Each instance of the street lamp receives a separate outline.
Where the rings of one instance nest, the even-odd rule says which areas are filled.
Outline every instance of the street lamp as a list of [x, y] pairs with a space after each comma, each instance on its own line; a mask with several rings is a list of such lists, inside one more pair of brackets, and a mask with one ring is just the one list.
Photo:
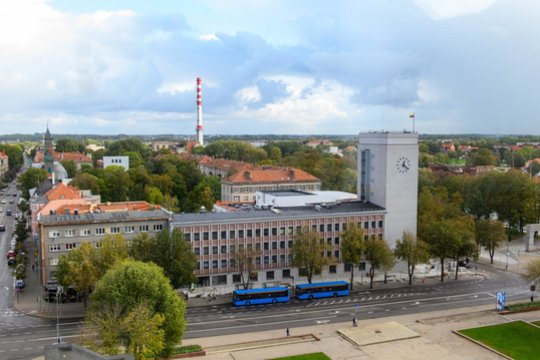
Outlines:
[[507, 239], [507, 244], [506, 259], [506, 263], [505, 270], [508, 270], [509, 262], [508, 264], [510, 252], [509, 251], [509, 242]]
[[56, 324], [57, 340], [57, 344], [61, 343], [60, 333], [59, 326], [59, 304], [60, 298], [63, 292], [63, 287], [60, 285], [57, 286], [56, 299], [56, 316], [57, 320]]

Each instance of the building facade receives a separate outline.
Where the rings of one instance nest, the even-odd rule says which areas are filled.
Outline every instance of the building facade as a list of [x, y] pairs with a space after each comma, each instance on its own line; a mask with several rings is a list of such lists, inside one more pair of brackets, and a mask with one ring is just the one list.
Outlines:
[[9, 169], [9, 159], [8, 155], [4, 152], [0, 152], [0, 178], [4, 176], [8, 173]]
[[365, 237], [371, 236], [382, 239], [384, 235], [384, 225], [385, 211], [380, 207], [360, 201], [348, 201], [331, 205], [265, 209], [247, 208], [236, 212], [224, 213], [175, 214], [171, 224], [172, 228], [181, 230], [197, 256], [197, 266], [195, 271], [199, 286], [210, 286], [225, 285], [231, 287], [239, 284], [241, 280], [235, 261], [235, 251], [244, 248], [255, 252], [252, 276], [252, 282], [259, 285], [263, 283], [275, 281], [291, 281], [299, 278], [299, 270], [292, 265], [292, 250], [294, 238], [299, 229], [306, 226], [318, 233], [322, 241], [327, 243], [328, 249], [325, 255], [331, 262], [323, 276], [330, 277], [343, 275], [346, 270], [342, 262], [340, 245], [341, 241], [341, 233], [349, 223], [354, 222], [365, 228]]
[[103, 167], [104, 169], [110, 166], [118, 166], [123, 167], [125, 171], [129, 170], [129, 156], [103, 156]]
[[43, 284], [51, 280], [55, 280], [56, 267], [61, 256], [78, 247], [83, 242], [88, 242], [99, 248], [99, 242], [107, 235], [121, 234], [128, 240], [142, 233], [147, 233], [151, 236], [155, 236], [159, 232], [169, 227], [171, 213], [163, 209], [131, 210], [128, 203], [112, 203], [113, 209], [106, 211], [107, 204], [94, 208], [89, 212], [82, 212], [83, 209], [71, 212], [65, 212], [40, 216], [38, 220], [40, 243], [38, 268], [41, 273], [41, 280]]

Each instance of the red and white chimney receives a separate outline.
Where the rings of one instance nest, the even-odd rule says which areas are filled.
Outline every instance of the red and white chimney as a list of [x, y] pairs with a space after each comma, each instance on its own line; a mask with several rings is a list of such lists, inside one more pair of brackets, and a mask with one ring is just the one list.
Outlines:
[[198, 145], [203, 146], [204, 144], [203, 136], [202, 113], [202, 89], [201, 91], [202, 83], [202, 79], [198, 76], [196, 80], [197, 86], [197, 116], [196, 137]]

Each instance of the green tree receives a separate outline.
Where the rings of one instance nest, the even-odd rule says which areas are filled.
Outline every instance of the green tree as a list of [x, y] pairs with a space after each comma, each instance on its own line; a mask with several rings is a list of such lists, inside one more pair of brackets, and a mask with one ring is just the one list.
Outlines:
[[293, 265], [300, 268], [305, 268], [308, 282], [311, 284], [313, 275], [320, 273], [322, 269], [322, 267], [328, 263], [328, 259], [324, 255], [326, 248], [326, 244], [320, 240], [317, 232], [312, 230], [309, 227], [305, 226], [297, 232], [294, 238], [292, 251], [293, 253]]
[[55, 141], [55, 150], [58, 152], [77, 152], [82, 153], [85, 151], [85, 147], [86, 147], [84, 143], [68, 138], [61, 138]]
[[454, 231], [454, 221], [451, 219], [441, 219], [432, 225], [426, 235], [426, 240], [429, 246], [430, 254], [440, 260], [441, 272], [440, 282], [444, 281], [444, 263], [447, 258], [451, 258], [454, 253], [454, 248], [459, 238]]
[[145, 198], [145, 199], [148, 203], [153, 204], [161, 204], [163, 201], [164, 197], [160, 190], [157, 187], [153, 186], [147, 186], [144, 188]]
[[129, 248], [126, 239], [120, 234], [113, 235], [109, 234], [103, 237], [103, 239], [99, 241], [97, 251], [92, 252], [92, 261], [98, 274], [98, 278], [101, 278], [106, 272], [110, 268], [117, 262], [125, 260], [129, 257]]
[[490, 149], [486, 148], [480, 148], [479, 150], [472, 154], [470, 158], [469, 159], [469, 165], [477, 166], [488, 165], [497, 165], [497, 158], [496, 156]]
[[26, 226], [26, 221], [17, 221], [15, 229], [15, 234], [17, 241], [22, 243], [23, 242], [28, 238], [28, 232]]
[[130, 179], [128, 175], [121, 166], [108, 166], [104, 171], [104, 181], [106, 185], [106, 192], [101, 191], [103, 201], [108, 201], [115, 202], [126, 201], [127, 199], [128, 190], [130, 186]]
[[428, 262], [429, 260], [429, 249], [427, 243], [419, 239], [415, 239], [411, 232], [404, 232], [401, 240], [397, 240], [395, 250], [395, 254], [396, 258], [406, 261], [407, 265], [409, 280], [409, 285], [412, 285], [412, 281], [416, 265]]
[[484, 219], [480, 219], [476, 221], [475, 232], [475, 238], [478, 246], [483, 246], [488, 251], [490, 258], [491, 265], [493, 263], [494, 254], [496, 248], [499, 247], [506, 238], [507, 237], [505, 228], [503, 223], [497, 220]]
[[95, 250], [94, 246], [87, 242], [83, 242], [78, 248], [72, 250], [66, 255], [61, 256], [57, 265], [56, 276], [60, 284], [67, 288], [69, 286], [74, 285], [77, 291], [83, 294], [84, 304], [85, 310], [87, 306], [87, 295], [94, 287], [99, 277], [100, 272], [95, 263]]
[[33, 168], [29, 168], [25, 173], [20, 176], [17, 181], [17, 187], [22, 193], [23, 198], [28, 201], [30, 197], [29, 190], [38, 186], [42, 181], [46, 180], [48, 176], [47, 171], [43, 169]]
[[82, 173], [75, 176], [70, 183], [70, 185], [77, 188], [81, 190], [90, 190], [92, 194], [96, 195], [100, 193], [100, 188], [98, 182], [98, 178], [92, 174], [86, 173]]
[[529, 262], [526, 267], [526, 271], [524, 276], [526, 279], [536, 283], [540, 280], [540, 259], [536, 259]]
[[478, 252], [478, 248], [475, 239], [474, 222], [471, 216], [463, 216], [453, 220], [455, 241], [452, 248], [453, 258], [456, 264], [455, 271], [455, 280], [458, 280], [459, 266], [459, 260], [464, 257], [472, 257], [477, 258]]
[[[169, 357], [175, 347], [181, 340], [185, 327], [185, 304], [174, 291], [159, 265], [132, 260], [125, 260], [114, 265], [97, 283], [91, 297], [91, 304], [88, 318], [93, 319], [96, 312], [106, 312], [119, 315], [123, 321], [116, 322], [130, 324], [125, 328], [129, 333], [125, 336], [127, 345], [141, 352], [141, 356], [146, 355], [146, 351], [154, 353], [156, 349], [162, 348], [158, 355], [162, 357]], [[96, 344], [101, 343], [102, 334], [111, 334], [110, 330], [94, 326], [98, 331]], [[141, 311], [141, 306], [148, 309], [145, 316], [137, 320], [137, 311]], [[161, 331], [163, 335], [163, 342], [159, 341], [161, 337]], [[143, 319], [150, 319], [150, 324]], [[111, 324], [115, 329], [117, 324]], [[117, 342], [113, 345], [122, 345]]]
[[241, 283], [244, 289], [248, 289], [250, 283], [251, 277], [254, 267], [254, 260], [256, 256], [260, 255], [256, 250], [245, 248], [242, 244], [234, 243], [234, 251], [232, 252], [233, 260], [234, 267], [239, 274], [240, 275]]
[[366, 241], [366, 257], [369, 262], [368, 276], [370, 277], [370, 289], [373, 288], [373, 281], [376, 269], [388, 269], [392, 267], [394, 262], [394, 255], [392, 251], [384, 240], [379, 240], [375, 238], [371, 238]]
[[193, 273], [196, 265], [196, 257], [191, 248], [191, 244], [185, 240], [182, 232], [178, 230], [174, 230], [171, 234], [168, 230], [163, 230], [154, 237], [150, 237], [145, 234], [136, 237], [132, 239], [132, 254], [135, 259], [146, 262], [152, 262], [163, 268], [165, 274], [174, 288], [179, 288], [183, 286], [188, 285], [196, 280]]
[[350, 278], [350, 287], [353, 291], [354, 267], [358, 265], [362, 259], [362, 255], [364, 250], [364, 229], [355, 223], [348, 223], [346, 229], [341, 234], [342, 241], [341, 242], [341, 250], [343, 262], [349, 264], [351, 273]]
[[77, 167], [74, 161], [72, 160], [64, 160], [60, 162], [66, 171], [69, 178], [74, 178], [77, 174]]

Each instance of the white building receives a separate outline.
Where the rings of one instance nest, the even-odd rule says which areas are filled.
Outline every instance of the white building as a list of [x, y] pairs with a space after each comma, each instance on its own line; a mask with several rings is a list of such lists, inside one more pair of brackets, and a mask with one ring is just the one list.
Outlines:
[[104, 156], [103, 159], [103, 167], [104, 169], [111, 165], [119, 166], [123, 167], [126, 171], [129, 170], [129, 157], [127, 156]]
[[397, 240], [401, 238], [404, 231], [408, 231], [415, 235], [417, 227], [418, 185], [418, 159], [419, 155], [418, 142], [418, 134], [408, 132], [400, 133], [379, 132], [375, 133], [363, 133], [359, 134], [358, 159], [358, 196], [360, 200], [367, 201], [386, 209], [385, 227], [384, 232], [387, 243], [393, 248]]

